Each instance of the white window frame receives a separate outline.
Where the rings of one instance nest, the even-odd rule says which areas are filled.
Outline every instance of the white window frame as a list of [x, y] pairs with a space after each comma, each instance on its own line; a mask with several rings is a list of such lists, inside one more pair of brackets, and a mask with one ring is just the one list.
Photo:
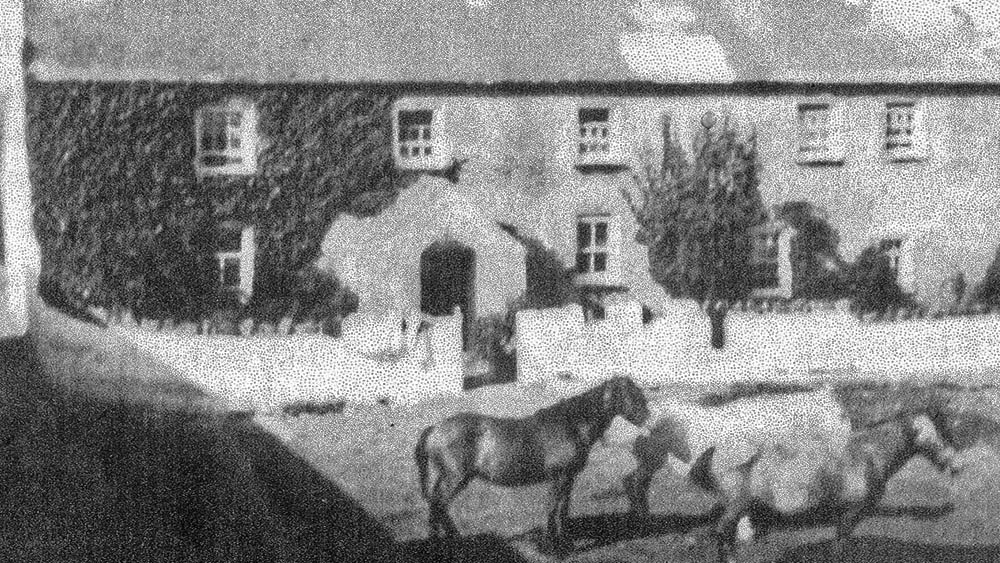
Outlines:
[[751, 257], [751, 267], [756, 268], [762, 265], [773, 266], [775, 271], [774, 284], [765, 286], [754, 284], [753, 290], [774, 290], [781, 287], [780, 263], [781, 256], [780, 251], [780, 241], [782, 230], [775, 226], [766, 226], [754, 230]]
[[[575, 251], [574, 256], [575, 271], [579, 275], [605, 276], [611, 268], [612, 256], [612, 216], [607, 214], [588, 214], [577, 216], [574, 244]], [[604, 225], [604, 243], [598, 244], [597, 236], [599, 225]], [[583, 225], [587, 225], [587, 243], [581, 243], [580, 230]], [[603, 267], [598, 269], [598, 256], [603, 256]], [[586, 266], [581, 269], [581, 256], [586, 262]]]
[[[611, 153], [612, 133], [611, 127], [612, 111], [610, 107], [585, 106], [579, 108], [577, 112], [577, 151], [579, 156], [584, 159], [593, 156], [598, 157], [607, 156]], [[598, 115], [604, 113], [604, 119], [594, 119], [594, 114]]]
[[[255, 227], [250, 226], [240, 228], [240, 242], [237, 248], [219, 249], [215, 254], [217, 276], [217, 281], [221, 290], [237, 292], [242, 302], [246, 302], [252, 294], [255, 269], [256, 243]], [[226, 262], [235, 261], [239, 272], [237, 282], [233, 284], [226, 284]]]
[[[919, 100], [911, 99], [890, 99], [884, 103], [882, 114], [882, 146], [887, 158], [893, 162], [906, 162], [923, 160], [926, 156], [927, 149], [922, 104]], [[904, 122], [893, 118], [904, 112], [908, 117]]]
[[[834, 100], [826, 98], [797, 102], [795, 106], [796, 117], [796, 158], [798, 162], [805, 164], [819, 164], [826, 163], [835, 164], [842, 163], [844, 159], [842, 107]], [[810, 117], [821, 111], [825, 117], [825, 122], [821, 130], [824, 136], [818, 141], [807, 138], [811, 128]]]
[[[249, 175], [256, 173], [257, 163], [257, 126], [258, 116], [254, 103], [244, 98], [232, 98], [223, 103], [199, 108], [195, 116], [195, 167], [199, 176], [223, 175]], [[206, 147], [205, 143], [209, 117], [222, 120], [221, 147]]]
[[[416, 170], [437, 170], [445, 167], [451, 162], [443, 137], [444, 126], [440, 116], [442, 111], [438, 108], [425, 106], [403, 106], [395, 108], [393, 115], [393, 152], [395, 161], [400, 168]], [[411, 118], [419, 117], [419, 114], [427, 114], [429, 119], [421, 118], [418, 122], [410, 123]]]

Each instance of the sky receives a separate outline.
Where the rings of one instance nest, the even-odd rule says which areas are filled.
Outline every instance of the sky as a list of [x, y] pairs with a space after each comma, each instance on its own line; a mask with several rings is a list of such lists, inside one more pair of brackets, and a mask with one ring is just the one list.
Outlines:
[[723, 82], [735, 80], [858, 80], [913, 76], [931, 79], [1000, 79], [1000, 0], [439, 0], [421, 3], [394, 0], [35, 0], [27, 0], [27, 32], [42, 49], [40, 67], [55, 73], [130, 74], [342, 80], [522, 80], [639, 79], [670, 82]]

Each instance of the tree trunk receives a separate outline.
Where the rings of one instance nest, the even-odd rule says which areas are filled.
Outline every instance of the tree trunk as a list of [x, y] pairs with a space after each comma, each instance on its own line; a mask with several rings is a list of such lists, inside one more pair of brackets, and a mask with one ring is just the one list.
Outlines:
[[707, 312], [710, 320], [711, 328], [711, 345], [713, 349], [722, 349], [725, 344], [725, 318], [729, 308], [721, 302], [712, 302], [708, 307]]

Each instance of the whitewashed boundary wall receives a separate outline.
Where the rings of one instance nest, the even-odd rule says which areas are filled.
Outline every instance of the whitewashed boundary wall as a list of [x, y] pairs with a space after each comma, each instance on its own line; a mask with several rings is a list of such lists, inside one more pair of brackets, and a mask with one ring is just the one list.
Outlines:
[[[415, 313], [408, 316], [407, 331], [402, 340], [386, 336], [385, 326], [401, 327], [402, 317], [373, 320], [364, 329], [363, 322], [352, 322], [352, 339], [337, 339], [320, 335], [282, 337], [202, 336], [169, 332], [154, 332], [126, 325], [113, 326], [110, 330], [116, 331], [182, 374], [234, 410], [275, 411], [297, 402], [324, 402], [341, 400], [368, 404], [386, 400], [396, 403], [412, 403], [433, 395], [463, 392], [463, 374], [461, 343], [462, 316], [458, 313], [448, 317], [426, 317], [431, 327], [418, 335], [421, 317]], [[366, 341], [361, 332], [388, 345], [381, 350], [352, 348], [352, 342]]]
[[694, 384], [769, 381], [842, 380], [873, 377], [888, 380], [925, 377], [962, 383], [987, 383], [1000, 378], [1000, 319], [994, 315], [901, 321], [889, 323], [864, 323], [844, 312], [835, 310], [769, 315], [731, 311], [726, 320], [727, 341], [724, 351], [712, 350], [709, 345], [709, 322], [706, 315], [694, 307], [678, 308], [646, 325], [633, 321], [604, 321], [586, 324], [578, 305], [559, 309], [521, 311], [516, 316], [518, 381], [550, 381], [561, 378], [600, 379], [615, 373], [629, 374], [648, 384], [680, 382]]

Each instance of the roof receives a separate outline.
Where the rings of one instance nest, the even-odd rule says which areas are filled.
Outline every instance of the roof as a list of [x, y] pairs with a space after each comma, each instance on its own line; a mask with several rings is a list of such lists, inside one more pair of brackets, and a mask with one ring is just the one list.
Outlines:
[[450, 81], [465, 83], [591, 81], [649, 81], [660, 83], [756, 81], [821, 82], [1000, 82], [1000, 4], [967, 0], [909, 0], [438, 0], [431, 2], [313, 0], [26, 0], [26, 30], [40, 53], [31, 70], [42, 80], [160, 80], [381, 83]]

